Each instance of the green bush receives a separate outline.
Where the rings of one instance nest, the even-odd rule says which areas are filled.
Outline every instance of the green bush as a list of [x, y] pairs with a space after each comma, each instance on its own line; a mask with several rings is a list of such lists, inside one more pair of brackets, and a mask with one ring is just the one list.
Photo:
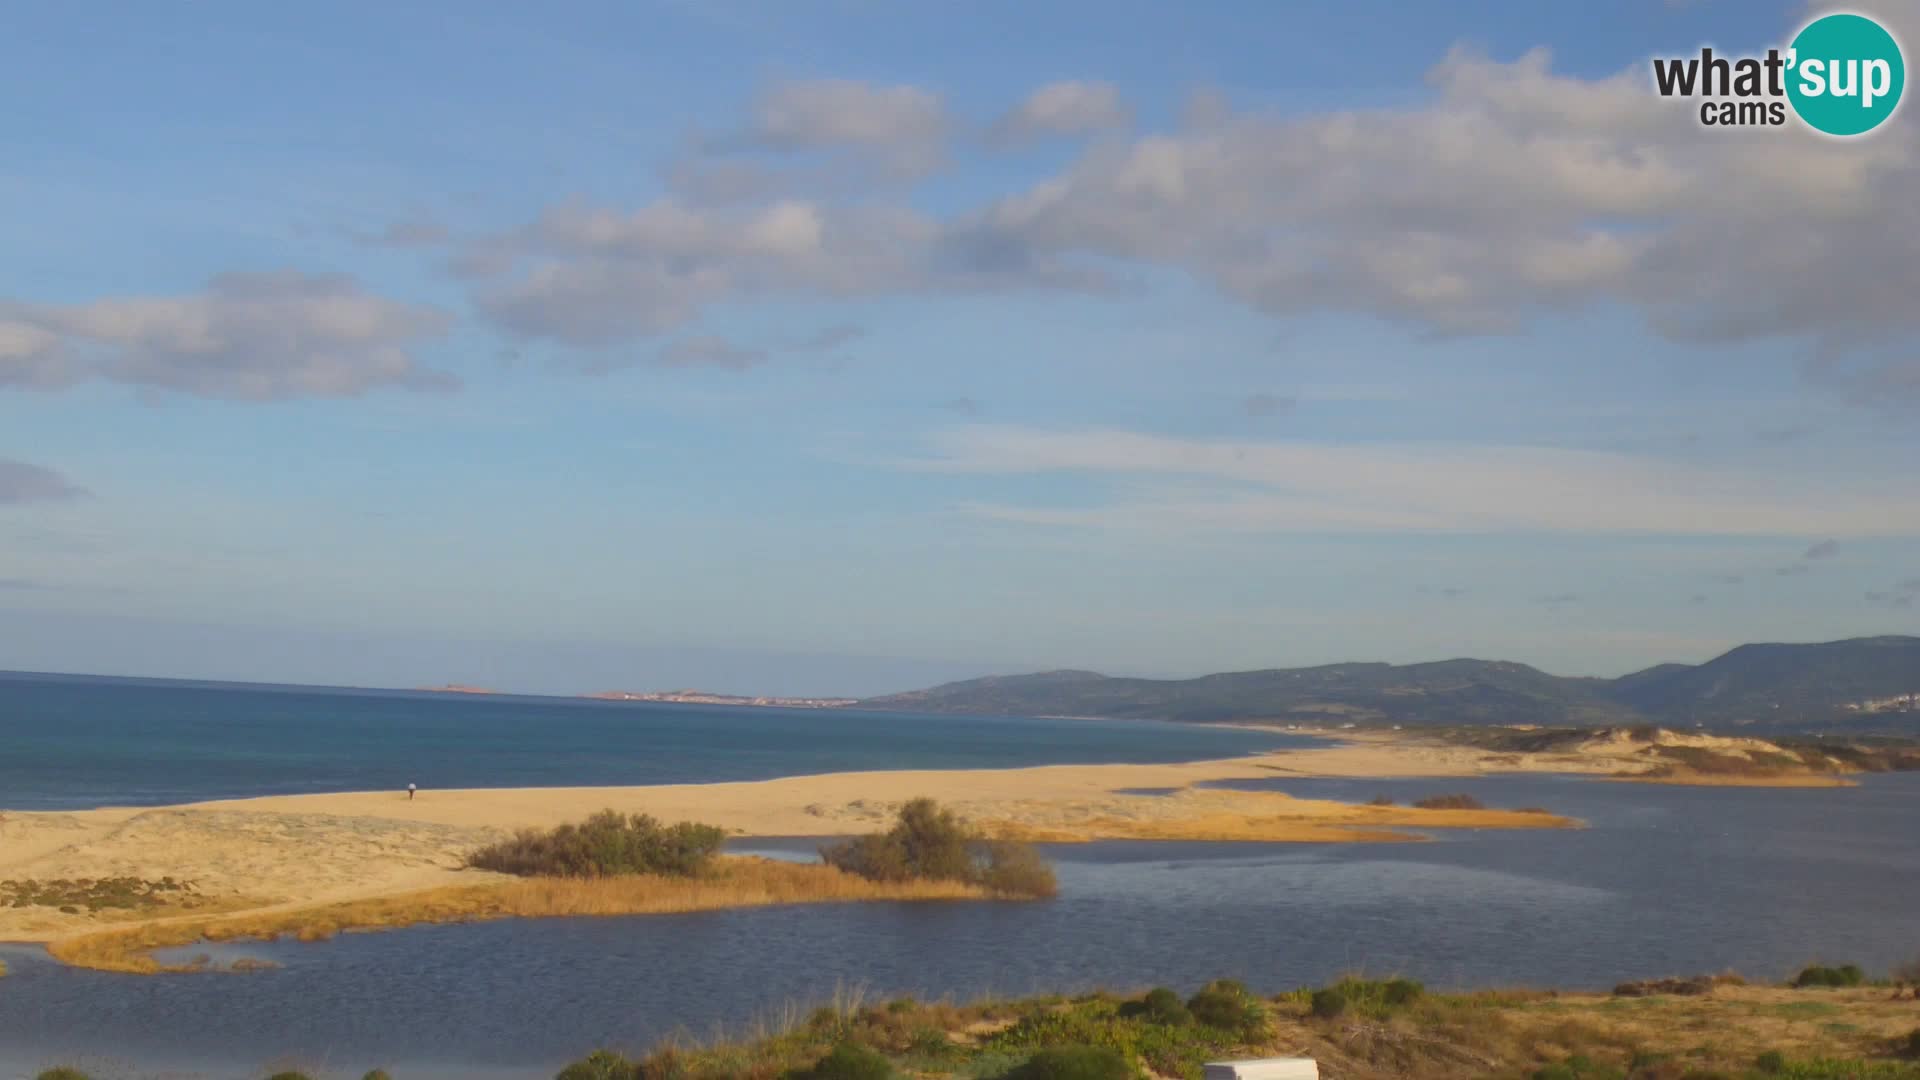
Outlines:
[[1904, 1048], [1905, 1055], [1912, 1058], [1920, 1058], [1920, 1028], [1916, 1028], [1906, 1037]]
[[1124, 1003], [1119, 1012], [1120, 1016], [1138, 1018], [1154, 1024], [1175, 1027], [1189, 1026], [1195, 1022], [1195, 1016], [1174, 990], [1163, 987], [1149, 991], [1142, 1000]]
[[363, 1075], [362, 1080], [392, 1080], [390, 1074], [383, 1069], [375, 1069], [369, 1071]]
[[35, 1080], [91, 1080], [88, 1075], [76, 1069], [65, 1067], [55, 1067], [39, 1073]]
[[469, 856], [468, 866], [523, 876], [597, 877], [630, 874], [660, 874], [689, 877], [706, 869], [725, 841], [725, 832], [719, 827], [690, 822], [667, 825], [646, 814], [627, 815], [607, 809], [578, 824], [565, 824], [551, 830], [523, 829], [512, 838], [489, 845]]
[[884, 1056], [869, 1048], [852, 1043], [841, 1043], [807, 1070], [791, 1070], [787, 1075], [794, 1080], [889, 1080], [895, 1075], [892, 1065]]
[[266, 1079], [268, 1080], [312, 1080], [307, 1075], [298, 1071], [289, 1070], [273, 1074]]
[[1028, 1061], [1005, 1074], [1005, 1080], [1131, 1080], [1137, 1074], [1120, 1053], [1111, 1049], [1089, 1046], [1066, 1046], [1042, 1049], [1034, 1054]]
[[1811, 966], [1804, 969], [1791, 981], [1794, 988], [1826, 987], [1835, 988], [1860, 986], [1865, 980], [1864, 972], [1857, 965], [1848, 964], [1837, 967]]
[[1323, 1019], [1337, 1018], [1347, 1012], [1349, 1005], [1348, 995], [1338, 985], [1315, 990], [1310, 997], [1310, 1008], [1313, 1016]]
[[1769, 1050], [1758, 1055], [1755, 1060], [1754, 1066], [1759, 1072], [1771, 1075], [1784, 1072], [1787, 1066], [1787, 1062], [1784, 1054], [1777, 1050]]
[[596, 1050], [583, 1059], [568, 1065], [557, 1074], [556, 1080], [640, 1080], [641, 1070], [639, 1066], [620, 1054], [606, 1050]]
[[1208, 984], [1187, 1001], [1187, 1009], [1198, 1022], [1206, 1026], [1250, 1038], [1265, 1030], [1266, 1011], [1259, 1001], [1241, 984], [1233, 980], [1217, 980]]
[[858, 876], [878, 881], [943, 880], [971, 882], [1006, 895], [1042, 898], [1057, 894], [1057, 885], [1052, 869], [1030, 844], [983, 838], [956, 814], [925, 797], [904, 803], [893, 826], [885, 833], [871, 834], [820, 849], [824, 862]]

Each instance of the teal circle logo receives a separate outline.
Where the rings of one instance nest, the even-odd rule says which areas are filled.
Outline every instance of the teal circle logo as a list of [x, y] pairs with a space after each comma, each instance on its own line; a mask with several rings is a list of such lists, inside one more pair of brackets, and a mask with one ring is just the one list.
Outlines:
[[1904, 61], [1898, 44], [1887, 30], [1870, 18], [1850, 13], [1834, 13], [1815, 20], [1802, 29], [1791, 43], [1787, 95], [1797, 115], [1810, 126], [1825, 134], [1844, 137], [1863, 134], [1876, 128], [1893, 114], [1902, 96], [1905, 79]]

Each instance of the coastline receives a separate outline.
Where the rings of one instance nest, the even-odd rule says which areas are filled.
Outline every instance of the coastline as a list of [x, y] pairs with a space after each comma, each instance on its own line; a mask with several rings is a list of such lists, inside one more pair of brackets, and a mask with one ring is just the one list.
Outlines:
[[[924, 796], [935, 798], [992, 835], [1045, 843], [1138, 840], [1298, 843], [1406, 843], [1427, 840], [1423, 830], [1578, 828], [1581, 823], [1541, 809], [1445, 809], [1359, 804], [1208, 786], [1219, 782], [1300, 777], [1411, 779], [1540, 772], [1686, 784], [1686, 776], [1619, 776], [1636, 762], [1606, 750], [1507, 754], [1408, 733], [1295, 731], [1328, 739], [1328, 745], [1177, 764], [1046, 765], [1019, 768], [842, 772], [763, 780], [646, 786], [424, 790], [412, 801], [402, 792], [349, 792], [220, 800], [165, 807], [0, 813], [0, 881], [180, 880], [192, 891], [155, 906], [97, 911], [0, 906], [0, 941], [44, 943], [73, 960], [87, 954], [77, 940], [144, 930], [172, 945], [189, 926], [200, 936], [314, 932], [511, 916], [641, 913], [753, 904], [918, 898], [824, 882], [788, 882], [780, 900], [715, 894], [664, 901], [660, 889], [635, 887], [618, 899], [533, 898], [526, 881], [464, 868], [465, 854], [516, 829], [552, 827], [606, 809], [715, 824], [736, 838], [849, 836], [882, 829], [902, 802]], [[1772, 783], [1827, 786], [1839, 777], [1778, 777]], [[1700, 783], [1753, 783], [1752, 777], [1706, 777]]]
[[[1468, 775], [1459, 764], [1412, 759], [1392, 768], [1363, 750], [1338, 746], [1178, 764], [1040, 766], [1011, 769], [851, 772], [756, 781], [621, 787], [424, 790], [412, 801], [402, 792], [333, 793], [220, 800], [166, 807], [0, 813], [0, 880], [64, 881], [173, 878], [193, 886], [178, 902], [138, 909], [60, 910], [44, 906], [0, 907], [0, 940], [41, 943], [167, 923], [224, 921], [482, 886], [503, 887], [520, 880], [463, 868], [466, 853], [520, 828], [552, 827], [606, 809], [716, 824], [736, 838], [855, 835], [883, 828], [899, 804], [915, 797], [932, 796], [991, 834], [1060, 843], [1120, 839], [1298, 842], [1419, 842], [1422, 828], [1575, 828], [1579, 823], [1544, 812], [1512, 810], [1431, 810], [1294, 798], [1274, 792], [1199, 787], [1214, 781], [1271, 778], [1278, 774], [1359, 775]], [[537, 906], [519, 905], [510, 914], [543, 914]]]

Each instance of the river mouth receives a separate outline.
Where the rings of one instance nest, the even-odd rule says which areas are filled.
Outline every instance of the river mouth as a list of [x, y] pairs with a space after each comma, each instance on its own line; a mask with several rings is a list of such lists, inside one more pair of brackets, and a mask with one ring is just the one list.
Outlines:
[[[1461, 791], [1496, 806], [1548, 805], [1588, 821], [1586, 830], [1435, 832], [1435, 844], [1315, 845], [1130, 841], [1048, 846], [1060, 872], [1061, 897], [1041, 904], [875, 903], [588, 919], [536, 919], [343, 935], [327, 943], [248, 943], [233, 954], [281, 966], [242, 974], [143, 978], [61, 968], [32, 947], [4, 947], [11, 974], [0, 981], [0, 1044], [30, 1065], [108, 1049], [115, 1059], [239, 1080], [267, 1060], [334, 1065], [337, 1076], [406, 1063], [406, 1077], [550, 1077], [559, 1064], [601, 1044], [641, 1051], [680, 1028], [699, 1034], [829, 998], [848, 987], [933, 998], [1163, 984], [1190, 989], [1213, 977], [1234, 976], [1265, 992], [1322, 982], [1349, 971], [1410, 975], [1437, 986], [1529, 985], [1595, 989], [1628, 979], [1730, 969], [1773, 980], [1814, 959], [1882, 968], [1914, 952], [1910, 900], [1920, 882], [1911, 824], [1920, 810], [1920, 775], [1868, 776], [1858, 789], [1697, 789], [1622, 785], [1565, 777], [1247, 781], [1304, 797], [1400, 800]], [[815, 858], [816, 838], [742, 840], [737, 850], [802, 861]], [[284, 1021], [298, 1002], [298, 1028]]]

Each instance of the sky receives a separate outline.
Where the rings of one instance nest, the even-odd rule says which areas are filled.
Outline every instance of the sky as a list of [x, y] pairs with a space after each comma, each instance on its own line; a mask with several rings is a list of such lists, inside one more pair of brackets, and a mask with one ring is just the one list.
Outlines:
[[[381, 686], [467, 683], [536, 693], [691, 687], [774, 694], [878, 693], [973, 675], [1074, 667], [1151, 677], [1352, 660], [1517, 659], [1562, 674], [1618, 674], [1663, 661], [1699, 662], [1741, 642], [1920, 632], [1920, 118], [1910, 103], [1871, 136], [1833, 140], [1799, 127], [1714, 131], [1651, 89], [1649, 58], [1782, 46], [1818, 7], [1740, 0], [1572, 5], [1528, 3], [750, 2], [346, 3], [43, 4], [12, 12], [0, 51], [0, 668]], [[1920, 43], [1920, 0], [1853, 5]]]

